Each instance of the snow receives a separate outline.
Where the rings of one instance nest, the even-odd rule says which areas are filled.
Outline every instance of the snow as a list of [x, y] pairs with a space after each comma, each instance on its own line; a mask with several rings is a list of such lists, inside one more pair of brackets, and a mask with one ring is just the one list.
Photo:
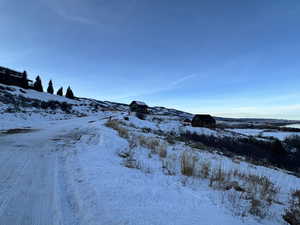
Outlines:
[[268, 137], [272, 137], [280, 139], [278, 140], [283, 140], [288, 137], [291, 136], [296, 135], [300, 135], [300, 133], [298, 132], [291, 132], [273, 131], [266, 131], [263, 129], [229, 129], [227, 130], [242, 134], [249, 136], [255, 136]]
[[204, 135], [218, 135], [217, 131], [212, 130], [207, 128], [199, 127], [194, 127], [187, 126], [184, 130], [189, 132], [194, 133], [201, 135], [203, 134]]
[[[257, 136], [263, 132], [263, 136], [271, 135], [281, 138], [289, 132], [267, 132], [257, 129], [232, 129], [226, 131], [184, 126], [180, 117], [163, 115], [147, 116], [147, 120], [141, 120], [125, 112], [126, 106], [117, 106], [113, 103], [98, 102], [109, 107], [118, 107], [124, 111], [93, 111], [89, 104], [97, 101], [84, 99], [77, 101], [66, 99], [72, 103], [75, 111], [85, 113], [83, 117], [58, 111], [53, 112], [33, 110], [29, 112], [3, 113], [6, 105], [0, 105], [0, 131], [17, 128], [31, 129], [24, 133], [0, 134], [0, 224], [15, 224], [30, 225], [34, 224], [69, 225], [194, 225], [244, 225], [277, 225], [284, 224], [281, 215], [286, 207], [289, 192], [300, 187], [300, 179], [282, 170], [269, 168], [230, 158], [200, 149], [194, 149], [183, 143], [168, 144], [162, 136], [157, 135], [155, 131], [178, 134], [185, 132], [217, 136], [227, 135], [236, 136], [232, 131], [240, 134]], [[228, 201], [224, 201], [224, 195], [232, 193], [215, 190], [209, 187], [208, 180], [183, 176], [180, 171], [181, 157], [186, 151], [201, 162], [210, 163], [211, 168], [221, 168], [225, 171], [237, 170], [243, 173], [269, 177], [268, 178], [281, 189], [277, 199], [284, 205], [272, 204], [270, 216], [261, 220], [249, 214], [245, 217], [237, 216]], [[159, 140], [158, 144], [166, 148], [167, 154], [164, 159], [147, 147], [120, 137], [116, 131], [104, 125], [110, 119], [121, 120], [121, 126], [138, 139], [142, 137], [148, 140], [155, 138]], [[52, 100], [58, 98], [62, 101], [66, 98], [28, 90], [24, 94], [16, 87], [15, 95], [22, 94], [29, 98]], [[125, 159], [119, 156], [120, 152], [131, 153], [139, 164], [139, 168], [128, 168], [124, 166]], [[170, 176], [166, 175], [163, 167], [167, 163], [174, 173]], [[123, 120], [126, 115], [130, 120]], [[149, 131], [144, 131], [147, 127]]]
[[146, 118], [148, 119], [146, 120], [141, 120], [134, 116], [129, 116], [129, 121], [124, 121], [127, 125], [132, 126], [136, 128], [148, 128], [154, 131], [162, 131], [166, 133], [171, 132], [172, 132], [178, 135], [181, 133], [187, 132], [196, 133], [200, 135], [202, 134], [207, 135], [219, 135], [219, 133], [218, 132], [207, 128], [199, 127], [184, 126], [183, 123], [178, 120], [178, 118], [174, 119], [175, 118], [161, 117], [157, 117], [155, 118], [160, 118], [162, 121], [158, 123], [157, 122], [153, 122], [153, 117]]
[[[27, 98], [36, 99], [43, 101], [50, 101], [50, 100], [54, 101], [71, 103], [75, 104], [79, 102], [76, 100], [69, 99], [63, 96], [54, 95], [44, 92], [39, 92], [34, 90], [28, 89], [23, 89], [19, 87], [15, 86], [10, 86], [8, 87], [14, 89], [12, 90], [14, 91], [7, 91], [11, 94], [15, 95], [19, 95]], [[7, 87], [8, 86], [0, 84], [0, 86], [5, 87]]]
[[284, 140], [286, 138], [290, 136], [296, 135], [300, 135], [300, 133], [298, 132], [265, 132], [264, 131], [263, 136], [270, 137], [274, 137], [279, 139], [280, 140]]
[[256, 129], [228, 129], [228, 130], [238, 133], [250, 136], [256, 136], [264, 132], [262, 131], [264, 130]]
[[153, 130], [157, 130], [158, 128], [155, 123], [145, 120], [142, 120], [134, 116], [129, 116], [129, 121], [127, 122], [128, 121], [124, 122], [135, 127], [140, 128], [149, 128]]
[[[122, 160], [117, 153], [128, 148], [128, 142], [118, 136], [117, 132], [104, 126], [108, 114], [100, 114], [94, 116], [64, 120], [49, 121], [45, 120], [41, 123], [41, 118], [31, 123], [32, 128], [39, 129], [31, 133], [0, 136], [0, 145], [7, 147], [1, 149], [0, 165], [4, 165], [0, 171], [2, 177], [7, 181], [0, 184], [0, 200], [6, 203], [0, 207], [0, 224], [87, 224], [92, 225], [105, 224], [176, 225], [191, 225], [195, 224], [212, 225], [265, 224], [251, 217], [243, 221], [241, 217], [235, 216], [220, 203], [220, 195], [209, 189], [205, 183], [193, 183], [182, 185], [181, 175], [167, 176], [162, 173], [160, 159], [154, 155], [150, 160], [147, 155], [148, 150], [140, 147], [136, 151], [136, 156], [142, 163], [144, 170], [130, 169], [122, 166]], [[199, 155], [203, 161], [212, 161], [212, 167], [220, 166], [230, 169], [237, 168], [252, 173], [265, 175], [278, 182], [285, 191], [300, 185], [299, 179], [287, 175], [282, 172], [262, 167], [253, 167], [246, 163], [234, 164], [230, 159], [209, 153], [203, 152]], [[141, 127], [151, 127], [151, 122], [130, 118], [130, 122]], [[179, 146], [175, 146], [172, 153], [178, 156], [183, 149]], [[15, 126], [19, 127], [24, 125], [20, 118], [14, 121]], [[207, 132], [206, 129], [196, 129], [197, 132]], [[32, 222], [25, 222], [29, 215]], [[279, 224], [276, 220], [272, 220], [272, 224]], [[116, 118], [121, 115], [116, 113]], [[30, 203], [31, 207], [25, 207]]]

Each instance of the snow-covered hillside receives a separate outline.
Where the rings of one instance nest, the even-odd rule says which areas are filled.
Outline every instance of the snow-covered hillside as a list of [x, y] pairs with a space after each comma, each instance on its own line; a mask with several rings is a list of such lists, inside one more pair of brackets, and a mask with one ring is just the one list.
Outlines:
[[191, 114], [159, 107], [151, 108], [151, 114], [143, 121], [132, 115], [128, 115], [128, 105], [80, 98], [76, 100], [70, 100], [63, 97], [0, 85], [0, 224], [44, 225], [103, 225], [191, 225], [195, 224], [212, 225], [257, 225], [261, 224], [272, 225], [286, 224], [282, 217], [289, 205], [289, 199], [293, 191], [300, 188], [300, 180], [290, 172], [266, 163], [255, 163], [242, 156], [225, 154], [219, 149], [212, 149], [207, 145], [186, 139], [182, 134], [193, 134], [197, 137], [207, 136], [215, 140], [226, 138], [233, 140], [245, 139], [271, 142], [265, 135], [258, 135], [261, 131], [250, 130], [194, 128], [183, 122], [184, 118], [192, 118]]

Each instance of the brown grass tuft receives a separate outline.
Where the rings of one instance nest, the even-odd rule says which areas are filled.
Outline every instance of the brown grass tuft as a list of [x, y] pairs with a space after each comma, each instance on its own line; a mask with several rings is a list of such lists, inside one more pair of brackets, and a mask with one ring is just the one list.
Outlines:
[[127, 139], [129, 139], [129, 135], [128, 130], [124, 128], [118, 120], [109, 120], [111, 121], [107, 121], [105, 125], [108, 127], [109, 127], [117, 131], [120, 137]]
[[189, 176], [193, 176], [195, 171], [195, 167], [196, 161], [199, 159], [190, 151], [184, 151], [181, 156], [181, 171], [182, 175]]

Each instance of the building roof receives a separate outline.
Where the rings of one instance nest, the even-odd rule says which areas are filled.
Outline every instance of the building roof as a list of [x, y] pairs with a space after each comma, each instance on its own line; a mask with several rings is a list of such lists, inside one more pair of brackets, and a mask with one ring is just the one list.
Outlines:
[[207, 114], [196, 114], [193, 119], [200, 120], [215, 120], [211, 115]]
[[136, 104], [142, 106], [147, 106], [147, 104], [141, 101], [134, 101], [129, 105], [134, 104]]
[[[3, 74], [8, 75], [12, 77], [19, 78], [23, 78], [23, 73], [21, 72], [16, 71], [5, 67], [1, 67], [0, 65], [0, 74]], [[32, 80], [26, 79], [30, 82], [32, 82]]]

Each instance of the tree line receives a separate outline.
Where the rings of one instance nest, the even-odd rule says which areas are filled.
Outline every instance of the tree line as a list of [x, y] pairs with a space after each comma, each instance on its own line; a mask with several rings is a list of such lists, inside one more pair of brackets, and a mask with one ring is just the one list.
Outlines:
[[[33, 89], [40, 92], [44, 92], [44, 91], [41, 78], [39, 77], [41, 76], [37, 76], [33, 85]], [[69, 85], [66, 91], [65, 97], [72, 99], [76, 98], [75, 97], [74, 94], [72, 90]], [[50, 80], [48, 84], [47, 93], [52, 94], [54, 94], [54, 89], [52, 80]], [[57, 90], [56, 95], [61, 96], [63, 96], [63, 87], [61, 87]]]

